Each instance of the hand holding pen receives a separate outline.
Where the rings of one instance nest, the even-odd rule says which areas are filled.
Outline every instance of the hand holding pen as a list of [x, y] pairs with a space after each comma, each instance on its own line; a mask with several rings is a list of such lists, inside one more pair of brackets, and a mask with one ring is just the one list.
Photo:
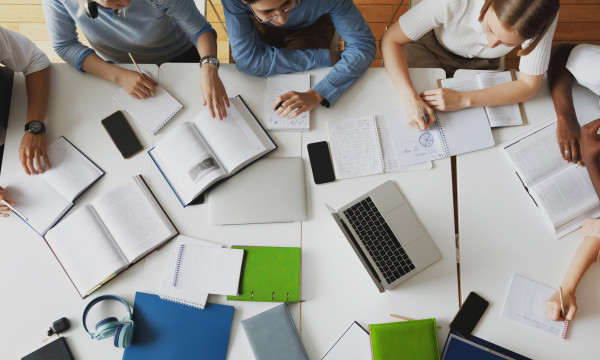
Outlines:
[[435, 121], [435, 117], [432, 109], [418, 96], [405, 104], [406, 111], [407, 121], [410, 125], [421, 131], [428, 129], [431, 124]]
[[137, 69], [137, 75], [135, 71], [124, 70], [121, 74], [120, 78], [118, 82], [132, 97], [139, 99], [143, 99], [153, 95], [158, 83], [147, 75], [142, 72], [130, 53], [129, 55]]
[[21, 214], [14, 208], [15, 202], [11, 200], [10, 199], [6, 190], [1, 187], [0, 188], [0, 217], [9, 217], [9, 214], [4, 212], [11, 210], [21, 217], [25, 220], [29, 220], [26, 218]]

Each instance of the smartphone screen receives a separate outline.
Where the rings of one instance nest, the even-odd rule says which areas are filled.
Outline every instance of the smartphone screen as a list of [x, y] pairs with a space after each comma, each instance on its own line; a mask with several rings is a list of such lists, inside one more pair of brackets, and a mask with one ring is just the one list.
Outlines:
[[335, 177], [328, 144], [325, 140], [320, 142], [307, 144], [307, 148], [315, 184], [320, 184], [335, 181]]
[[466, 337], [470, 336], [473, 330], [489, 305], [489, 302], [474, 292], [471, 292], [450, 324], [450, 328], [460, 334], [461, 336]]
[[144, 148], [135, 134], [133, 130], [121, 111], [117, 111], [101, 121], [114, 143], [124, 158], [129, 158]]

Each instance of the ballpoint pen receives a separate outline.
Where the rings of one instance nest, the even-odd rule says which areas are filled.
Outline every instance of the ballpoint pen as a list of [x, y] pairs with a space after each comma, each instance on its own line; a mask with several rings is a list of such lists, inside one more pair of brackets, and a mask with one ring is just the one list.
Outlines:
[[426, 125], [427, 123], [428, 125], [428, 115], [426, 115], [421, 107], [418, 107], [420, 114]]
[[27, 218], [22, 214], [18, 211], [6, 201], [4, 200], [0, 200], [0, 202], [1, 202], [16, 214], [23, 219], [23, 220], [28, 221], [28, 218]]

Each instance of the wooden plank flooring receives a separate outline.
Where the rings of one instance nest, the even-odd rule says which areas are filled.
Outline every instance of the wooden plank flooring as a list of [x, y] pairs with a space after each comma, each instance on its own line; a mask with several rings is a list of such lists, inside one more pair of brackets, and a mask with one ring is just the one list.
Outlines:
[[[554, 38], [554, 43], [563, 43], [567, 42], [600, 44], [600, 0], [561, 0], [561, 7], [558, 26]], [[0, 0], [0, 26], [22, 33], [33, 41], [48, 54], [52, 61], [57, 62], [63, 61], [52, 50], [45, 22], [41, 0]], [[409, 0], [354, 0], [357, 6], [369, 24], [377, 42], [377, 54], [372, 66], [379, 67], [382, 63], [382, 57], [379, 48], [379, 41], [387, 25], [396, 20], [409, 9]], [[207, 4], [207, 18], [212, 24], [218, 35], [218, 56], [222, 62], [229, 62], [229, 48], [227, 35], [220, 23], [217, 14], [224, 20], [223, 9], [220, 0], [213, 0], [216, 12]], [[514, 50], [506, 58], [506, 68], [518, 68], [519, 60]], [[80, 38], [86, 44], [85, 37], [80, 33]]]

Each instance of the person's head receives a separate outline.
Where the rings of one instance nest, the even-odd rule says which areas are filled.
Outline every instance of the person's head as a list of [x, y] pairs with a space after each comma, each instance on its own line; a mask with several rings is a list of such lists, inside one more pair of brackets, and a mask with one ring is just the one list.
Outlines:
[[559, 6], [559, 0], [486, 0], [484, 5], [481, 10], [479, 20], [482, 24], [486, 32], [489, 47], [493, 48], [501, 44], [507, 46], [513, 47], [518, 46], [527, 40], [532, 40], [529, 44], [518, 52], [519, 56], [526, 55], [530, 53], [540, 41], [550, 27], [558, 12]]
[[247, 4], [259, 22], [264, 23], [270, 22], [272, 25], [279, 26], [284, 25], [287, 21], [290, 11], [297, 7], [300, 3], [300, 0], [242, 0], [243, 3]]

